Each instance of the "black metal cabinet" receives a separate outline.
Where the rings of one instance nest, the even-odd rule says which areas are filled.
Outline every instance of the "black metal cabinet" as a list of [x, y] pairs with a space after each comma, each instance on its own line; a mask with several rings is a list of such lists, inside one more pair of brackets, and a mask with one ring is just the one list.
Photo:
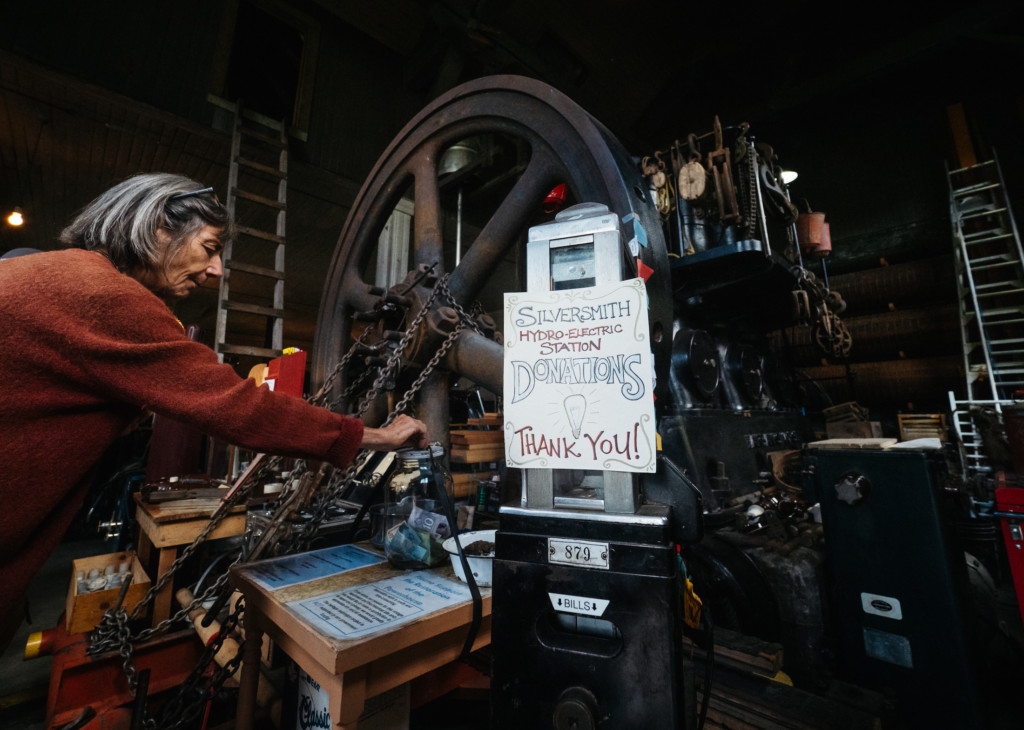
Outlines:
[[943, 493], [944, 465], [937, 452], [919, 450], [817, 449], [808, 451], [807, 464], [812, 468], [814, 487], [820, 500], [825, 537], [830, 592], [833, 599], [841, 666], [851, 682], [896, 694], [899, 717], [907, 727], [985, 728], [966, 630], [964, 607], [967, 591], [965, 559], [947, 515], [948, 499]]
[[[667, 507], [646, 504], [634, 515], [565, 518], [537, 512], [503, 510], [501, 530], [497, 533], [493, 583], [492, 646], [494, 650], [492, 681], [492, 729], [609, 728], [620, 730], [681, 727], [683, 713], [681, 693], [675, 684], [681, 681], [679, 583], [675, 548], [670, 535]], [[559, 563], [554, 551], [571, 545], [607, 544], [607, 568], [598, 568]]]

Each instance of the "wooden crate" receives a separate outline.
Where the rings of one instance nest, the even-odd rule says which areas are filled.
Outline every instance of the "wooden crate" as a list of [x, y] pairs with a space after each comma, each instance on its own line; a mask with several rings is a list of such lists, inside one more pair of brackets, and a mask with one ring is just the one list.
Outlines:
[[485, 413], [483, 417], [477, 418], [467, 418], [467, 425], [474, 426], [483, 426], [496, 427], [500, 428], [503, 424], [503, 418], [502, 414], [496, 413]]
[[479, 482], [489, 480], [494, 474], [496, 470], [487, 470], [489, 471], [452, 472], [453, 482], [453, 491], [452, 495], [455, 499], [459, 499], [469, 497], [475, 499]]
[[470, 425], [483, 427], [477, 429], [455, 430], [451, 431], [451, 449], [450, 456], [452, 464], [474, 464], [503, 461], [505, 457], [504, 446], [504, 435], [501, 429], [502, 421], [501, 415], [488, 413], [482, 418], [467, 420]]
[[898, 414], [898, 421], [901, 441], [908, 441], [923, 438], [937, 438], [942, 442], [948, 441], [945, 414]]
[[451, 443], [453, 447], [460, 445], [467, 446], [483, 444], [503, 444], [503, 431], [499, 430], [454, 430], [450, 432]]
[[482, 444], [466, 446], [453, 446], [451, 452], [451, 459], [452, 463], [468, 464], [503, 461], [505, 457], [504, 444], [499, 442], [498, 444]]
[[91, 569], [97, 568], [102, 575], [106, 565], [114, 565], [115, 571], [122, 562], [129, 561], [133, 579], [123, 603], [124, 608], [130, 612], [142, 599], [149, 590], [150, 580], [134, 552], [130, 551], [95, 556], [74, 560], [72, 564], [71, 579], [66, 604], [66, 629], [69, 634], [91, 631], [99, 622], [106, 611], [115, 604], [120, 593], [120, 587], [82, 594], [78, 593], [76, 575], [81, 570], [87, 577]]
[[828, 438], [882, 438], [880, 422], [857, 422], [851, 421], [849, 422], [830, 422], [826, 423], [826, 431]]

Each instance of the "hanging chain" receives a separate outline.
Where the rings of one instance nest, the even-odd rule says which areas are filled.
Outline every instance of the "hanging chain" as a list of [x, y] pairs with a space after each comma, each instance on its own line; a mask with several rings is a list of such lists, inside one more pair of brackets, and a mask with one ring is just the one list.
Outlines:
[[247, 496], [256, 480], [273, 466], [274, 460], [270, 460], [217, 508], [205, 527], [171, 564], [168, 569], [150, 588], [129, 615], [122, 606], [105, 614], [90, 637], [89, 655], [95, 655], [116, 649], [124, 653], [123, 641], [136, 642], [143, 641], [166, 630], [173, 624], [184, 619], [190, 612], [217, 593], [227, 581], [227, 571], [213, 584], [187, 606], [155, 626], [141, 631], [133, 637], [127, 630], [127, 622], [138, 617], [154, 598], [173, 578], [176, 572], [189, 558], [225, 518], [243, 497]]
[[212, 700], [228, 678], [234, 675], [243, 660], [245, 639], [240, 640], [237, 653], [222, 665], [217, 665], [212, 672], [207, 672], [205, 668], [213, 664], [225, 641], [234, 633], [244, 612], [244, 599], [240, 599], [222, 624], [219, 631], [207, 644], [195, 670], [186, 679], [180, 687], [178, 692], [163, 706], [159, 722], [156, 718], [148, 719], [145, 724], [147, 730], [159, 727], [168, 730], [181, 727], [190, 727], [204, 709], [207, 703]]
[[[414, 319], [404, 332], [403, 336], [385, 364], [380, 369], [378, 376], [361, 401], [357, 412], [361, 415], [367, 410], [383, 388], [389, 373], [397, 371], [400, 367], [402, 354], [415, 335], [439, 292], [443, 295], [445, 299], [459, 314], [459, 323], [435, 352], [428, 363], [389, 414], [383, 425], [388, 426], [398, 414], [404, 413], [423, 385], [452, 347], [468, 322], [479, 331], [474, 321], [455, 300], [447, 286], [449, 274], [440, 278]], [[370, 452], [361, 452], [352, 464], [337, 478], [332, 478], [319, 497], [317, 506], [310, 520], [306, 523], [294, 544], [296, 551], [307, 550], [329, 507], [348, 486], [368, 458]]]
[[473, 305], [473, 314], [468, 313], [451, 293], [448, 284], [448, 275], [446, 275], [438, 281], [438, 288], [444, 296], [448, 304], [455, 310], [459, 317], [460, 326], [468, 326], [480, 335], [484, 334], [477, 320], [477, 316], [483, 313], [482, 307], [477, 300]]
[[[89, 656], [116, 650], [120, 653], [131, 696], [135, 696], [138, 682], [134, 659], [134, 644], [166, 631], [170, 626], [184, 620], [199, 606], [225, 590], [231, 568], [243, 562], [246, 556], [243, 550], [215, 582], [169, 618], [132, 636], [128, 622], [138, 618], [159, 592], [172, 581], [177, 571], [262, 478], [277, 469], [283, 461], [280, 457], [265, 457], [261, 466], [249, 475], [244, 475], [214, 512], [206, 526], [150, 588], [130, 614], [122, 607], [106, 612], [90, 637]], [[436, 283], [359, 403], [356, 416], [362, 416], [400, 370], [402, 355], [419, 330], [439, 294], [458, 313], [458, 323], [436, 350], [426, 365], [389, 414], [381, 427], [385, 427], [406, 410], [466, 327], [484, 335], [476, 319], [484, 311], [477, 301], [469, 314], [455, 298], [448, 287], [449, 274], [444, 274]], [[234, 674], [242, 659], [241, 648], [233, 658], [215, 670], [207, 682], [200, 683], [215, 655], [237, 624], [245, 607], [237, 605], [206, 650], [196, 668], [164, 709], [161, 722], [151, 717], [143, 722], [147, 729], [180, 727], [194, 720], [227, 678]], [[352, 482], [365, 464], [371, 451], [361, 450], [345, 470], [335, 470], [318, 496], [315, 510], [298, 535], [290, 541], [287, 552], [306, 550], [315, 536], [329, 507]], [[372, 329], [368, 326], [331, 371], [318, 391], [309, 401], [315, 405], [326, 406], [338, 379], [356, 354], [362, 349]], [[331, 406], [348, 397], [366, 378], [362, 374]], [[305, 472], [305, 462], [300, 462], [293, 478]], [[420, 273], [419, 281], [431, 270]]]

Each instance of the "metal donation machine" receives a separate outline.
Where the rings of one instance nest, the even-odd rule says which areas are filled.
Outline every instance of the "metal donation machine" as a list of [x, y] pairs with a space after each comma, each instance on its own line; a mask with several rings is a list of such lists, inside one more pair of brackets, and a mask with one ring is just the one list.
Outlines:
[[[631, 282], [642, 296], [600, 298], [592, 293], [624, 282], [619, 217], [600, 204], [580, 204], [560, 212], [553, 222], [530, 228], [527, 248], [528, 292], [506, 295], [506, 360], [505, 405], [506, 457], [524, 468], [520, 502], [502, 505], [494, 565], [492, 633], [492, 728], [633, 728], [676, 727], [681, 716], [679, 595], [677, 560], [669, 507], [642, 500], [639, 472], [618, 468], [633, 459], [654, 472], [656, 448], [642, 444], [644, 433], [653, 434], [654, 422], [628, 416], [628, 406], [646, 404], [653, 396], [638, 386], [649, 347], [645, 331], [633, 347], [641, 352], [610, 354], [610, 338], [628, 328], [641, 307], [647, 313], [642, 280]], [[525, 408], [526, 415], [549, 416], [546, 427], [516, 419], [516, 407], [546, 385], [558, 400]], [[610, 385], [626, 406], [623, 410], [594, 393]], [[516, 353], [523, 342], [538, 344], [533, 361]], [[592, 455], [598, 468], [574, 468], [583, 465]], [[598, 423], [594, 410], [603, 410], [604, 425]]]

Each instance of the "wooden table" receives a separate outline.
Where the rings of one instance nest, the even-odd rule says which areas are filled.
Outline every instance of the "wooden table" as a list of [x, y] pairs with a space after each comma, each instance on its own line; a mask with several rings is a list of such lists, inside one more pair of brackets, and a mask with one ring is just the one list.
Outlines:
[[[397, 576], [424, 572], [458, 582], [449, 564], [426, 571], [403, 571], [384, 562], [274, 590], [255, 582], [253, 567], [274, 562], [270, 560], [232, 568], [230, 576], [232, 585], [243, 593], [245, 600], [244, 626], [246, 639], [240, 684], [236, 729], [245, 730], [253, 726], [260, 669], [262, 636], [266, 634], [327, 692], [333, 727], [342, 730], [355, 730], [366, 700], [456, 661], [459, 657], [472, 620], [472, 599], [450, 605], [405, 623], [357, 638], [341, 639], [326, 635], [287, 607], [287, 603], [323, 595], [347, 588], [365, 586]], [[472, 650], [489, 645], [491, 628], [491, 588], [481, 588], [482, 618]]]
[[[156, 575], [151, 578], [154, 584], [170, 567], [178, 556], [178, 547], [191, 544], [209, 523], [210, 509], [192, 511], [166, 510], [158, 503], [149, 503], [142, 500], [140, 493], [135, 493], [134, 497], [137, 505], [136, 518], [140, 528], [138, 550], [138, 556], [144, 567], [149, 570], [152, 551], [157, 550], [157, 564]], [[245, 529], [245, 505], [238, 505], [210, 534], [207, 539], [217, 539], [235, 536], [243, 533]], [[171, 581], [154, 598], [153, 605], [152, 626], [156, 625], [170, 617], [173, 595], [173, 586]]]

